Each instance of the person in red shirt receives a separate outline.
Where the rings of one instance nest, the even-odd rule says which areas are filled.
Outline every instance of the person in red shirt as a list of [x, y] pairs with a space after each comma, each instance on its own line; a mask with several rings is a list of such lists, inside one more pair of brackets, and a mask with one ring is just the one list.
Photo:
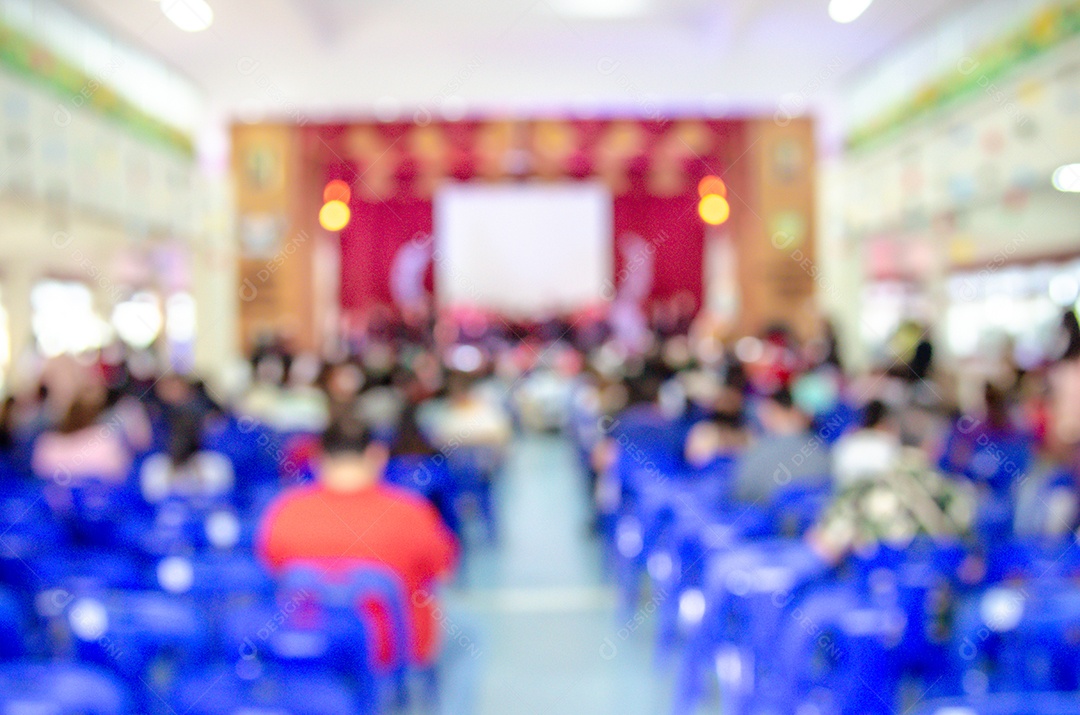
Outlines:
[[[331, 574], [359, 561], [385, 565], [402, 579], [412, 618], [413, 658], [420, 664], [431, 664], [437, 651], [437, 604], [431, 594], [436, 580], [450, 573], [456, 561], [457, 542], [432, 506], [421, 497], [381, 482], [389, 453], [385, 445], [372, 440], [368, 430], [358, 425], [336, 425], [328, 429], [322, 439], [317, 482], [284, 491], [262, 517], [257, 545], [259, 555], [273, 573], [296, 562], [320, 564]], [[390, 651], [389, 622], [381, 617], [382, 631], [376, 638], [382, 661]]]

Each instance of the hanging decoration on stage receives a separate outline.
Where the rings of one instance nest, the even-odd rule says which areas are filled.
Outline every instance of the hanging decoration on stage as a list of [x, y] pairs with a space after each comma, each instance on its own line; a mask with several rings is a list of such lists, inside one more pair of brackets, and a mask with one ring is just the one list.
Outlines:
[[624, 234], [619, 243], [619, 249], [623, 259], [617, 289], [610, 289], [606, 292], [615, 292], [609, 311], [609, 320], [613, 333], [618, 341], [630, 351], [637, 352], [646, 348], [651, 334], [643, 306], [651, 291], [654, 277], [654, 259], [656, 247], [637, 234]]
[[593, 178], [604, 182], [616, 196], [631, 195], [674, 197], [687, 193], [700, 175], [721, 172], [736, 158], [727, 152], [733, 145], [731, 120], [592, 120], [558, 119], [518, 120], [495, 119], [486, 121], [434, 122], [422, 126], [409, 123], [359, 123], [341, 127], [308, 127], [316, 133], [315, 150], [325, 164], [347, 162], [357, 170], [354, 189], [361, 200], [375, 202], [391, 199], [430, 199], [441, 182], [459, 180], [556, 180]]
[[432, 260], [433, 239], [425, 234], [421, 234], [401, 245], [394, 257], [389, 275], [390, 291], [394, 302], [403, 313], [419, 314], [427, 309], [429, 301], [429, 297], [424, 285], [425, 275]]

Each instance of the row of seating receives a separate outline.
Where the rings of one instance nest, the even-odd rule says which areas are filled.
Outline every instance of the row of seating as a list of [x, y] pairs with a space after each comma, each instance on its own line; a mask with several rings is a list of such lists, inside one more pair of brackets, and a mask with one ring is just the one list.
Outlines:
[[[253, 554], [258, 521], [270, 498], [295, 480], [302, 446], [312, 435], [278, 435], [257, 424], [229, 419], [206, 439], [229, 458], [236, 472], [236, 490], [215, 498], [173, 497], [152, 505], [143, 499], [132, 478], [122, 486], [87, 480], [69, 483], [13, 475], [0, 480], [0, 713], [229, 715], [239, 712], [288, 712], [297, 715], [374, 714], [419, 697], [432, 702], [438, 694], [435, 672], [412, 665], [409, 600], [398, 577], [372, 564], [336, 565], [333, 575], [313, 564], [292, 567], [273, 579]], [[451, 513], [458, 513], [458, 499], [471, 496], [493, 523], [488, 474], [478, 474], [479, 464], [494, 467], [462, 446], [454, 460], [441, 460], [435, 465], [397, 464], [390, 480], [428, 496], [447, 496]]]
[[902, 550], [880, 545], [871, 553], [857, 553], [836, 564], [825, 561], [803, 538], [831, 500], [830, 488], [781, 487], [768, 503], [740, 504], [730, 498], [738, 459], [724, 456], [702, 469], [690, 469], [679, 462], [687, 424], [651, 419], [634, 425], [624, 417], [621, 441], [633, 446], [620, 451], [607, 477], [617, 484], [618, 498], [602, 517], [624, 618], [631, 618], [642, 601], [641, 586], [648, 584], [656, 626], [657, 666], [675, 665], [675, 714], [694, 713], [708, 692], [718, 690], [724, 713], [750, 714], [808, 712], [837, 715], [915, 711], [945, 714], [1005, 712], [1024, 698], [1009, 693], [1040, 693], [1016, 712], [1061, 712], [1079, 702], [1080, 666], [1075, 643], [1080, 626], [1080, 553], [1070, 538], [1001, 538], [1001, 530], [978, 529], [971, 540], [942, 541], [920, 536]]

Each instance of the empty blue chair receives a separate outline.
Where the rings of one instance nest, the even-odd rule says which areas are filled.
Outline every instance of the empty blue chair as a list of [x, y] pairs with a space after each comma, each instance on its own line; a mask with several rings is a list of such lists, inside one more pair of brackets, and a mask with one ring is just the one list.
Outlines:
[[287, 667], [251, 659], [232, 664], [221, 664], [188, 676], [177, 687], [170, 711], [190, 715], [284, 714], [295, 715], [373, 715], [380, 711], [365, 703], [333, 672], [294, 666]]
[[790, 538], [801, 536], [817, 522], [832, 498], [831, 486], [813, 486], [791, 485], [780, 489], [775, 493], [767, 509], [773, 533], [778, 536]]
[[794, 607], [803, 592], [825, 577], [830, 567], [800, 541], [784, 540], [766, 540], [735, 547], [712, 557], [705, 568], [696, 628], [689, 634], [676, 687], [676, 714], [693, 712], [704, 690], [703, 674], [715, 663], [727, 663], [725, 668], [717, 667], [722, 689], [733, 700], [738, 700], [751, 691], [755, 680], [754, 669], [762, 665], [762, 659], [775, 656], [775, 640], [788, 609]]
[[179, 673], [204, 660], [209, 653], [212, 639], [210, 624], [195, 603], [167, 594], [149, 591], [106, 591], [91, 595], [82, 595], [73, 599], [65, 612], [74, 652], [80, 660], [108, 668], [122, 677], [135, 689], [144, 690], [144, 706], [171, 687]]
[[135, 712], [129, 692], [115, 677], [97, 668], [85, 665], [66, 662], [47, 662], [16, 661], [0, 665], [0, 712], [13, 714], [24, 713], [47, 713], [51, 715], [127, 715]]
[[504, 456], [501, 448], [473, 445], [462, 445], [444, 449], [448, 468], [454, 484], [455, 508], [458, 513], [457, 520], [463, 521], [462, 513], [467, 501], [474, 502], [485, 529], [488, 541], [496, 541], [498, 533], [498, 527], [493, 498], [493, 484], [498, 472], [502, 466]]
[[1020, 693], [988, 694], [983, 696], [967, 698], [937, 699], [918, 704], [912, 708], [909, 715], [1074, 715], [1080, 711], [1080, 692], [1040, 692], [1038, 693]]
[[[898, 656], [907, 622], [902, 610], [895, 606], [877, 606], [851, 585], [831, 585], [810, 591], [785, 613], [775, 645], [760, 643], [754, 649], [755, 661], [767, 667], [758, 666], [749, 711], [756, 712], [768, 704], [780, 712], [813, 712], [838, 715], [892, 715], [898, 704], [899, 663]], [[774, 658], [767, 657], [773, 650], [778, 655]]]
[[993, 692], [1080, 690], [1080, 655], [1075, 644], [1076, 633], [1080, 633], [1080, 589], [1073, 582], [1054, 578], [1049, 578], [989, 588], [967, 599], [958, 611], [952, 651], [957, 690], [964, 692], [964, 684], [981, 681]]
[[66, 548], [58, 551], [36, 555], [28, 563], [38, 578], [33, 590], [38, 591], [53, 588], [61, 588], [71, 592], [90, 592], [103, 589], [138, 589], [149, 585], [148, 576], [140, 560], [127, 553], [109, 549], [80, 547], [82, 548]]
[[30, 626], [22, 605], [15, 593], [4, 588], [0, 588], [0, 661], [11, 660], [26, 655], [28, 637]]
[[435, 455], [399, 455], [389, 459], [384, 476], [386, 482], [420, 494], [431, 502], [450, 529], [460, 535], [461, 526], [456, 507], [459, 489], [452, 475], [445, 457], [440, 454]]
[[674, 523], [647, 558], [646, 568], [652, 582], [653, 594], [663, 594], [656, 611], [656, 654], [659, 662], [665, 662], [678, 638], [680, 614], [684, 610], [683, 596], [692, 592], [701, 593], [706, 565], [717, 555], [742, 545], [749, 539], [762, 538], [769, 532], [765, 511], [749, 507], [734, 509], [724, 513], [716, 511], [703, 517], [699, 511], [690, 509], [676, 511]]

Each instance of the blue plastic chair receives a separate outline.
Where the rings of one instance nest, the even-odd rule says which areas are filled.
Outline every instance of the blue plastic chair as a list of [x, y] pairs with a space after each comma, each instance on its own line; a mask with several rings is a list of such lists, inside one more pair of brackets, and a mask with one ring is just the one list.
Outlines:
[[448, 527], [457, 534], [461, 535], [461, 523], [455, 506], [459, 497], [458, 488], [449, 468], [446, 458], [441, 455], [400, 455], [390, 459], [387, 465], [384, 478], [387, 483], [407, 489], [423, 496], [433, 504]]
[[30, 625], [23, 607], [15, 593], [4, 588], [0, 588], [0, 661], [12, 660], [26, 655]]
[[[872, 605], [866, 596], [850, 585], [830, 585], [811, 590], [786, 613], [775, 646], [759, 643], [754, 651], [755, 662], [775, 666], [771, 669], [759, 666], [756, 670], [757, 681], [751, 697], [751, 712], [767, 703], [784, 712], [810, 711], [840, 715], [891, 715], [897, 709], [900, 666], [898, 656], [907, 622], [899, 607]], [[778, 658], [766, 658], [774, 650]]]
[[154, 591], [105, 591], [94, 594], [81, 595], [71, 600], [65, 612], [74, 653], [82, 661], [95, 664], [115, 672], [144, 694], [143, 707], [149, 707], [160, 694], [167, 692], [180, 672], [190, 669], [192, 664], [202, 662], [210, 652], [212, 637], [211, 625], [194, 602]]
[[[412, 628], [411, 615], [404, 588], [399, 578], [384, 566], [360, 562], [348, 565], [336, 564], [332, 573], [318, 564], [300, 563], [288, 567], [280, 577], [275, 604], [234, 614], [226, 625], [226, 653], [247, 656], [257, 653], [278, 663], [298, 663], [336, 670], [353, 680], [362, 699], [382, 703], [392, 696], [402, 705], [408, 701], [408, 677], [412, 664]], [[375, 604], [387, 616], [390, 641], [389, 659], [382, 663], [377, 656], [374, 635], [383, 627], [372, 619], [367, 604]], [[435, 687], [433, 673], [426, 673], [433, 697]]]
[[656, 613], [656, 657], [659, 664], [666, 662], [680, 636], [680, 613], [684, 595], [693, 591], [701, 592], [706, 566], [715, 556], [746, 544], [748, 540], [764, 538], [768, 533], [768, 523], [764, 510], [750, 508], [737, 508], [724, 512], [718, 510], [703, 518], [698, 511], [684, 510], [676, 512], [674, 523], [647, 558], [646, 569], [651, 578], [653, 594], [662, 594]]
[[50, 662], [16, 661], [0, 665], [0, 713], [47, 713], [51, 715], [127, 715], [134, 712], [132, 699], [129, 692], [115, 677], [104, 671], [87, 665], [64, 662]]
[[147, 587], [151, 582], [141, 561], [133, 555], [109, 549], [80, 547], [65, 549], [59, 552], [39, 554], [28, 561], [37, 578], [33, 591], [39, 591], [52, 588], [61, 588], [74, 593], [83, 593], [106, 589], [139, 589]]
[[364, 702], [336, 673], [313, 668], [265, 663], [253, 659], [231, 664], [223, 664], [189, 675], [180, 683], [172, 700], [171, 711], [188, 715], [237, 715], [241, 713], [288, 713], [292, 715], [373, 715], [381, 711]]
[[994, 494], [1004, 497], [1008, 496], [1014, 483], [1026, 473], [1032, 462], [1034, 448], [1032, 436], [1023, 432], [1011, 430], [995, 430], [984, 424], [976, 424], [965, 430], [958, 422], [951, 431], [939, 461], [939, 468], [948, 473], [961, 475], [978, 484], [986, 485]]
[[969, 698], [937, 699], [919, 704], [910, 711], [910, 715], [1074, 715], [1080, 711], [1080, 692], [1039, 692], [1037, 693], [998, 693]]
[[[775, 656], [775, 641], [785, 614], [808, 588], [821, 581], [831, 568], [799, 540], [765, 540], [733, 548], [712, 557], [705, 567], [702, 590], [703, 612], [696, 628], [689, 633], [677, 682], [675, 712], [679, 714], [693, 712], [704, 690], [703, 674], [718, 660], [729, 665], [721, 682], [721, 689], [733, 702], [742, 702], [754, 682], [754, 675], [746, 663], [753, 653], [762, 653], [764, 658]], [[758, 657], [754, 668], [761, 667], [763, 657]]]
[[452, 478], [455, 500], [456, 520], [460, 523], [464, 522], [463, 511], [468, 500], [475, 502], [480, 517], [484, 525], [487, 539], [492, 543], [498, 539], [498, 523], [495, 511], [493, 485], [504, 459], [501, 448], [467, 445], [463, 445], [445, 451], [447, 467]]
[[1073, 582], [1053, 577], [1008, 585], [992, 587], [967, 599], [958, 610], [952, 648], [956, 691], [963, 692], [962, 684], [975, 673], [980, 673], [990, 691], [1002, 692], [1080, 690], [1080, 656], [1074, 642], [1075, 634], [1080, 632], [1080, 589]]
[[830, 502], [832, 495], [831, 486], [812, 486], [790, 485], [778, 490], [773, 496], [767, 508], [772, 533], [779, 537], [793, 538], [802, 536], [816, 523]]

